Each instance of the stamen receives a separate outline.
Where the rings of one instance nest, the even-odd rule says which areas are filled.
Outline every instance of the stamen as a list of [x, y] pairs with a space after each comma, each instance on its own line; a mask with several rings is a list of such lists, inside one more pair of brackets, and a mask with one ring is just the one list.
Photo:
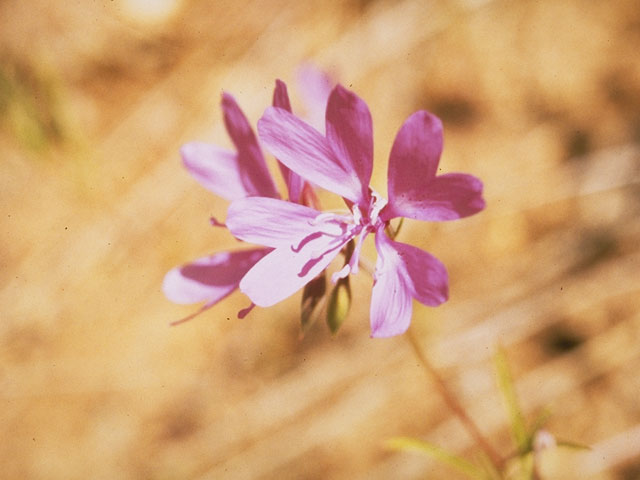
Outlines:
[[245, 318], [251, 311], [256, 305], [252, 302], [249, 306], [245, 308], [240, 310], [237, 315], [238, 318], [241, 319]]
[[353, 222], [357, 225], [361, 223], [363, 217], [362, 213], [357, 205], [354, 205], [352, 209]]
[[308, 221], [309, 225], [316, 227], [316, 231], [319, 231], [327, 235], [336, 237], [344, 234], [346, 230], [346, 225], [351, 224], [353, 219], [351, 215], [338, 214], [334, 212], [324, 212], [319, 214], [313, 219]]
[[340, 278], [341, 279], [347, 277], [351, 271], [351, 268], [349, 264], [345, 264], [342, 269], [332, 274], [331, 280], [333, 284], [336, 284]]
[[322, 232], [317, 231], [308, 235], [301, 240], [297, 246], [292, 245], [291, 250], [295, 253], [296, 253], [300, 252], [305, 245], [311, 241], [322, 236]]
[[173, 321], [169, 325], [173, 327], [189, 321], [198, 316], [205, 311], [212, 307], [215, 303], [216, 302], [212, 303], [208, 303], [203, 306], [195, 312], [189, 315], [178, 320]]
[[348, 241], [352, 239], [354, 235], [346, 235], [341, 237], [333, 239], [327, 246], [324, 251], [319, 250], [312, 252], [310, 256], [310, 260], [304, 265], [298, 276], [302, 277], [306, 275], [311, 268], [323, 257], [329, 253], [337, 249], [342, 248]]
[[336, 237], [329, 242], [326, 249], [322, 250], [316, 250], [311, 252], [310, 257], [312, 259], [318, 259], [325, 255], [328, 252], [333, 250], [337, 247], [343, 245], [353, 237], [351, 236], [342, 236], [340, 237]]
[[222, 227], [226, 228], [226, 224], [222, 222], [221, 222], [214, 217], [213, 216], [208, 220], [210, 220], [210, 224], [215, 227]]
[[351, 217], [347, 214], [342, 213], [343, 209], [335, 212], [327, 211], [329, 212], [323, 212], [319, 214], [313, 219], [309, 221], [309, 224], [314, 226], [328, 221], [336, 221], [346, 223], [350, 223]]
[[368, 229], [364, 229], [359, 236], [356, 242], [356, 244], [350, 260], [349, 262], [350, 272], [354, 274], [357, 274], [359, 270], [359, 260], [360, 254], [365, 237], [368, 235], [369, 231]]
[[328, 236], [336, 237], [341, 236], [345, 233], [346, 229], [346, 225], [343, 223], [339, 223], [327, 222], [317, 227], [320, 232]]
[[370, 207], [370, 223], [375, 224], [378, 219], [379, 214], [382, 209], [387, 205], [388, 201], [374, 190], [371, 190], [372, 201], [372, 205]]

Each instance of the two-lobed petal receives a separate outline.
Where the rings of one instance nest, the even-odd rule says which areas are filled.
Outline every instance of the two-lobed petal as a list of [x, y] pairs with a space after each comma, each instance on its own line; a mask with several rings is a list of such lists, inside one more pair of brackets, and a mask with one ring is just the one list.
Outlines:
[[228, 200], [233, 200], [245, 197], [247, 192], [240, 175], [236, 153], [208, 144], [200, 142], [191, 142], [182, 146], [180, 151], [184, 165], [189, 172], [203, 187]]
[[234, 201], [228, 208], [226, 223], [228, 229], [239, 240], [275, 248], [283, 246], [288, 247], [297, 243], [317, 229], [313, 224], [315, 218], [321, 213], [316, 210], [299, 204], [266, 197], [248, 197]]
[[410, 324], [412, 313], [412, 298], [405, 280], [398, 270], [389, 265], [384, 265], [380, 254], [377, 263], [370, 308], [370, 318], [371, 336], [375, 338], [384, 338], [402, 334], [407, 330]]
[[439, 221], [459, 219], [476, 213], [484, 208], [485, 203], [482, 197], [483, 183], [472, 175], [457, 173], [436, 176], [443, 144], [442, 125], [438, 118], [426, 111], [419, 111], [410, 116], [405, 122], [396, 136], [390, 155], [388, 171], [388, 190], [389, 202], [383, 214], [385, 220], [399, 216], [428, 221]]
[[310, 64], [304, 64], [297, 70], [297, 82], [298, 90], [301, 94], [301, 98], [305, 107], [305, 117], [310, 124], [319, 131], [322, 132], [325, 126], [325, 115], [328, 99], [334, 85], [332, 78], [324, 72], [316, 68]]
[[268, 169], [263, 155], [254, 133], [247, 119], [231, 95], [224, 93], [222, 98], [223, 118], [228, 133], [237, 150], [237, 169], [247, 196], [264, 196], [280, 198]]
[[269, 106], [258, 123], [258, 130], [260, 138], [267, 149], [281, 162], [289, 168], [307, 180], [325, 189], [337, 194], [354, 202], [358, 202], [361, 196], [361, 184], [354, 171], [346, 171], [336, 158], [326, 138], [313, 128], [297, 117], [285, 110]]
[[198, 259], [191, 263], [171, 270], [166, 275], [163, 282], [163, 291], [172, 302], [184, 304], [207, 301], [209, 305], [213, 305], [224, 298], [236, 289], [241, 279], [252, 266], [272, 250], [268, 248], [259, 248], [232, 252], [222, 252]]
[[368, 187], [372, 169], [373, 154], [371, 116], [365, 103], [354, 94], [337, 85], [330, 95], [327, 107], [326, 122], [327, 136], [325, 137], [312, 127], [284, 109], [268, 108], [258, 123], [258, 131], [262, 141], [270, 152], [289, 168], [307, 180], [360, 205], [366, 205], [368, 201]]
[[222, 104], [225, 126], [236, 148], [236, 153], [213, 145], [200, 142], [191, 142], [182, 146], [180, 150], [184, 165], [194, 178], [207, 189], [224, 198], [231, 201], [248, 196], [266, 196], [275, 198], [279, 197], [254, 133], [244, 115], [231, 95], [223, 94]]
[[448, 276], [444, 265], [436, 258], [418, 248], [389, 239], [381, 227], [376, 234], [376, 246], [378, 253], [372, 293], [370, 315], [372, 337], [388, 337], [404, 333], [410, 324], [412, 312], [412, 297], [428, 306], [436, 306], [446, 301], [448, 297]]
[[373, 134], [371, 114], [365, 102], [352, 92], [337, 84], [328, 100], [326, 115], [326, 136], [335, 156], [339, 161], [345, 171], [353, 171], [361, 183], [361, 200], [360, 204], [364, 206], [368, 198], [368, 192], [373, 166]]
[[[289, 197], [289, 201], [297, 203], [300, 201], [305, 182], [300, 176], [291, 170], [285, 165], [278, 160], [278, 164], [286, 184]], [[281, 108], [291, 113], [292, 111], [286, 85], [281, 80], [277, 79], [274, 91], [272, 104], [274, 107]]]
[[421, 190], [405, 192], [395, 197], [391, 205], [394, 216], [399, 216], [426, 221], [446, 221], [459, 219], [475, 214], [485, 208], [485, 202], [482, 196], [483, 184], [478, 178], [468, 174], [456, 173], [450, 173], [435, 177]]
[[323, 271], [353, 236], [340, 222], [322, 222], [320, 211], [298, 204], [265, 197], [251, 197], [234, 201], [229, 207], [226, 224], [235, 238], [245, 241], [275, 248], [246, 273], [240, 283], [240, 289], [257, 305], [265, 307], [273, 305], [293, 294]]
[[288, 246], [284, 246], [277, 248], [260, 260], [242, 279], [240, 283], [240, 290], [244, 293], [257, 305], [264, 307], [271, 306], [289, 297], [302, 288], [324, 270], [338, 254], [349, 238], [337, 242], [335, 238], [325, 235], [317, 235], [312, 237], [295, 250]]

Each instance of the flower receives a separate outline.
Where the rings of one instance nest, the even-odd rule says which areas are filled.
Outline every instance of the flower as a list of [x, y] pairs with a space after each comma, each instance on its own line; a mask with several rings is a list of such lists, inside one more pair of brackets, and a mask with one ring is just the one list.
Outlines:
[[471, 175], [459, 173], [436, 175], [442, 147], [442, 124], [438, 118], [426, 111], [416, 112], [406, 120], [397, 135], [390, 154], [388, 172], [388, 201], [369, 187], [373, 164], [372, 120], [366, 102], [338, 84], [330, 95], [326, 109], [326, 135], [322, 134], [286, 110], [276, 107], [268, 108], [258, 123], [259, 137], [267, 149], [291, 170], [317, 185], [342, 197], [350, 210], [344, 214], [319, 211], [308, 206], [284, 202], [276, 198], [254, 197], [235, 200], [228, 209], [227, 227], [239, 239], [273, 249], [248, 270], [240, 282], [240, 289], [257, 305], [270, 306], [293, 294], [326, 268], [349, 241], [356, 239], [355, 247], [346, 265], [331, 278], [335, 281], [357, 271], [362, 243], [368, 234], [374, 234], [377, 254], [370, 310], [371, 336], [387, 337], [404, 333], [410, 324], [413, 298], [426, 305], [437, 306], [448, 299], [448, 275], [440, 260], [416, 247], [395, 241], [384, 232], [390, 221], [398, 217], [432, 221], [453, 220], [471, 215], [485, 208], [481, 181]]
[[[224, 92], [222, 99], [224, 124], [236, 150], [232, 151], [202, 142], [187, 143], [180, 149], [183, 163], [191, 175], [202, 185], [217, 195], [231, 201], [245, 197], [258, 196], [276, 199], [280, 198], [255, 135], [247, 119], [232, 96]], [[254, 249], [223, 252], [200, 258], [188, 264], [172, 269], [166, 274], [163, 284], [163, 292], [173, 302], [186, 304], [206, 301], [199, 311], [173, 324], [190, 319], [214, 305], [238, 288], [239, 281], [254, 264], [270, 252], [272, 248], [254, 248]], [[279, 163], [287, 188], [290, 202], [312, 203], [314, 196], [312, 188], [298, 175]], [[291, 111], [286, 85], [277, 79], [273, 97], [273, 105], [284, 111]], [[240, 317], [245, 316], [254, 304], [238, 313]], [[226, 226], [215, 219], [211, 219], [214, 226]]]

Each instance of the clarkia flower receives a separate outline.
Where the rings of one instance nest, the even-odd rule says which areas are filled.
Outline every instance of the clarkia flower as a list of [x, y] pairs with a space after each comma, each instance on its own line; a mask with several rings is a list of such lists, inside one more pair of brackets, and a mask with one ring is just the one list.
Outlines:
[[[189, 173], [203, 186], [217, 195], [231, 201], [247, 197], [258, 196], [276, 199], [280, 198], [255, 135], [246, 117], [232, 96], [224, 92], [222, 99], [222, 108], [225, 127], [235, 147], [235, 151], [200, 142], [187, 143], [181, 149], [182, 160]], [[197, 312], [181, 321], [191, 318], [216, 304], [237, 289], [240, 280], [258, 261], [270, 252], [272, 248], [259, 248], [220, 252], [197, 259], [189, 264], [172, 269], [166, 274], [163, 284], [164, 293], [172, 301], [185, 304], [206, 302]], [[290, 202], [310, 202], [314, 195], [312, 188], [297, 174], [278, 162], [286, 184]], [[290, 112], [291, 108], [285, 84], [277, 79], [273, 97], [273, 105], [279, 109]], [[212, 218], [213, 225], [224, 227], [223, 223]], [[241, 311], [238, 316], [244, 316], [253, 305]]]
[[404, 333], [410, 324], [413, 298], [426, 305], [437, 306], [448, 299], [448, 276], [445, 268], [439, 260], [418, 248], [392, 240], [385, 231], [391, 220], [400, 217], [430, 221], [453, 220], [471, 215], [483, 209], [482, 184], [475, 176], [459, 173], [436, 175], [443, 144], [442, 125], [438, 118], [426, 111], [416, 112], [407, 119], [396, 136], [389, 158], [388, 175], [388, 201], [369, 187], [373, 164], [372, 121], [368, 106], [356, 95], [338, 84], [332, 91], [325, 111], [325, 136], [285, 109], [270, 106], [258, 123], [259, 136], [266, 148], [287, 167], [309, 181], [342, 197], [350, 210], [345, 213], [321, 212], [313, 208], [265, 196], [237, 199], [230, 205], [227, 216], [227, 225], [232, 234], [242, 240], [272, 248], [241, 278], [240, 288], [255, 304], [266, 307], [275, 304], [293, 294], [326, 268], [348, 242], [355, 240], [355, 247], [345, 266], [331, 277], [334, 282], [358, 271], [360, 253], [364, 238], [373, 233], [378, 256], [375, 268], [370, 311], [371, 333], [373, 337], [386, 337]]

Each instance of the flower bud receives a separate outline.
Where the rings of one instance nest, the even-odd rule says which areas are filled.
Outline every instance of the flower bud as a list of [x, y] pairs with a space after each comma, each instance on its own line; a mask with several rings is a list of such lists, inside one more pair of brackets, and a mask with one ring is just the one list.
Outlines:
[[326, 275], [324, 271], [304, 286], [301, 304], [301, 321], [302, 333], [306, 332], [315, 321], [318, 315], [316, 313], [322, 305], [322, 300], [324, 299], [326, 292]]
[[327, 323], [332, 333], [335, 334], [338, 330], [347, 316], [351, 305], [351, 291], [350, 287], [349, 276], [347, 276], [338, 280], [330, 295], [327, 310]]

